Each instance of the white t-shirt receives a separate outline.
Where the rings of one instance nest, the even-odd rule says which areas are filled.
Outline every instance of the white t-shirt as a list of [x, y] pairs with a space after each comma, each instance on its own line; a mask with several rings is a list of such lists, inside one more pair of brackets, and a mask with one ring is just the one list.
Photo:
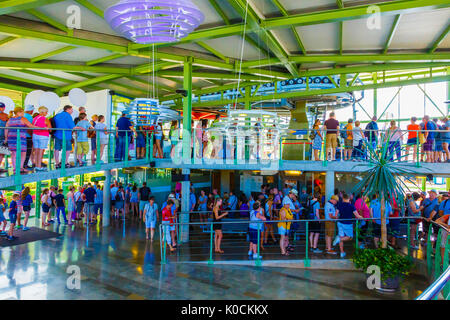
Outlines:
[[286, 196], [284, 196], [282, 203], [283, 207], [286, 203], [289, 203], [290, 209], [291, 211], [296, 209], [294, 204], [293, 202], [287, 194]]
[[333, 219], [329, 216], [331, 215], [335, 216], [336, 214], [336, 209], [334, 205], [328, 201], [327, 201], [324, 207], [324, 215], [326, 220], [331, 220]]

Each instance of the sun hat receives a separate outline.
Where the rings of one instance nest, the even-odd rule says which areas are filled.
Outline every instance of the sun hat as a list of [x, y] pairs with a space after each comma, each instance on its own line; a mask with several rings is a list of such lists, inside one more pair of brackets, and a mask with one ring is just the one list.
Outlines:
[[332, 197], [331, 195], [331, 200], [339, 201], [339, 197], [337, 195], [333, 195]]
[[292, 189], [291, 188], [290, 193], [293, 193], [294, 195], [298, 195], [298, 191], [296, 189]]

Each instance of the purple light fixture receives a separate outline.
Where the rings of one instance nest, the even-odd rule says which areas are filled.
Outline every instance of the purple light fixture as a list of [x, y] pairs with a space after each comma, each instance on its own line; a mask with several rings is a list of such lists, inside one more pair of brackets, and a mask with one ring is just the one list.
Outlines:
[[175, 42], [187, 36], [203, 22], [204, 16], [202, 12], [189, 0], [122, 0], [107, 9], [104, 16], [106, 20], [115, 31], [123, 35], [134, 42], [141, 44], [147, 44], [171, 42]]

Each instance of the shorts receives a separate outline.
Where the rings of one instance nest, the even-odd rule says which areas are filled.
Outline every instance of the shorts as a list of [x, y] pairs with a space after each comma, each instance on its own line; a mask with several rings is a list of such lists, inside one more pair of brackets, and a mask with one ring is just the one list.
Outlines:
[[326, 137], [326, 147], [327, 149], [332, 148], [336, 148], [337, 146], [337, 136], [334, 132], [334, 134], [327, 134]]
[[388, 229], [388, 233], [392, 236], [396, 238], [399, 238], [400, 236], [400, 219], [391, 219], [390, 218], [389, 223], [387, 226]]
[[144, 137], [138, 137], [136, 140], [136, 147], [139, 148], [145, 148], [146, 146], [146, 142]]
[[423, 150], [426, 151], [433, 151], [434, 139], [427, 139], [425, 143], [423, 145]]
[[407, 145], [417, 145], [417, 137], [413, 137], [415, 138], [411, 138], [407, 140]]
[[23, 206], [23, 210], [24, 212], [28, 212], [31, 211], [31, 206]]
[[145, 207], [149, 202], [149, 201], [140, 200], [139, 203], [139, 211], [143, 211]]
[[353, 238], [353, 224], [344, 224], [340, 222], [337, 223], [338, 229], [338, 233], [339, 237], [343, 237], [347, 236], [348, 237]]
[[[60, 151], [62, 150], [62, 140], [55, 137], [55, 150]], [[66, 139], [66, 151], [72, 151], [72, 146], [71, 139]]]
[[278, 234], [281, 235], [288, 235], [289, 230], [288, 230], [283, 227], [278, 227]]
[[442, 145], [443, 141], [439, 140], [436, 140], [435, 149], [435, 151], [440, 152], [444, 151], [443, 150], [443, 146]]
[[174, 224], [173, 226], [169, 226], [169, 231], [176, 231], [176, 228]]
[[96, 138], [91, 138], [91, 150], [94, 151], [95, 151], [97, 147], [96, 145], [97, 143]]
[[101, 216], [103, 213], [103, 204], [101, 203], [96, 203], [98, 204], [94, 204], [94, 212], [92, 212], [96, 215], [100, 212]]
[[16, 224], [17, 218], [17, 213], [13, 213], [9, 212], [9, 219], [11, 224]]
[[107, 138], [105, 139], [100, 138], [100, 144], [102, 145], [106, 145], [110, 142], [109, 141]]
[[46, 204], [44, 204], [46, 203], [42, 204], [42, 209], [44, 213], [48, 213], [50, 211], [50, 207]]
[[320, 233], [321, 227], [321, 226], [320, 222], [316, 221], [313, 221], [309, 223], [309, 231], [315, 233]]
[[82, 211], [83, 206], [83, 202], [81, 201], [77, 201], [76, 204], [76, 211], [79, 213], [83, 212]]
[[346, 138], [344, 143], [345, 147], [345, 149], [349, 150], [353, 148], [353, 141], [352, 139], [348, 139]]
[[249, 242], [254, 243], [252, 244], [257, 244], [258, 242], [258, 231], [257, 229], [249, 228], [249, 232], [248, 230], [249, 236]]
[[154, 229], [156, 225], [156, 221], [154, 220], [146, 220], [145, 223], [147, 229], [150, 228]]
[[326, 221], [325, 224], [325, 235], [329, 237], [333, 237], [335, 229], [335, 222], [331, 221]]
[[116, 202], [115, 200], [111, 200], [111, 208], [115, 208]]
[[33, 143], [33, 147], [36, 149], [47, 149], [49, 141], [49, 136], [35, 135], [33, 135], [32, 138]]
[[84, 154], [88, 154], [89, 152], [89, 144], [86, 140], [85, 142], [77, 142], [77, 155]]
[[117, 201], [116, 199], [115, 208], [118, 209], [124, 209], [124, 201]]

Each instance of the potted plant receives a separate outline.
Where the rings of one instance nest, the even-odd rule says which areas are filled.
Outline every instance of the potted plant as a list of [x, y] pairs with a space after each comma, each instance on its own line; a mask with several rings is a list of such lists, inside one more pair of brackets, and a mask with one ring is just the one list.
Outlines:
[[377, 249], [371, 249], [357, 250], [352, 259], [355, 268], [359, 269], [366, 272], [370, 266], [378, 266], [380, 270], [380, 287], [376, 287], [377, 290], [386, 291], [394, 291], [398, 289], [400, 280], [407, 276], [413, 264], [409, 258], [399, 254], [390, 248], [379, 248]]

